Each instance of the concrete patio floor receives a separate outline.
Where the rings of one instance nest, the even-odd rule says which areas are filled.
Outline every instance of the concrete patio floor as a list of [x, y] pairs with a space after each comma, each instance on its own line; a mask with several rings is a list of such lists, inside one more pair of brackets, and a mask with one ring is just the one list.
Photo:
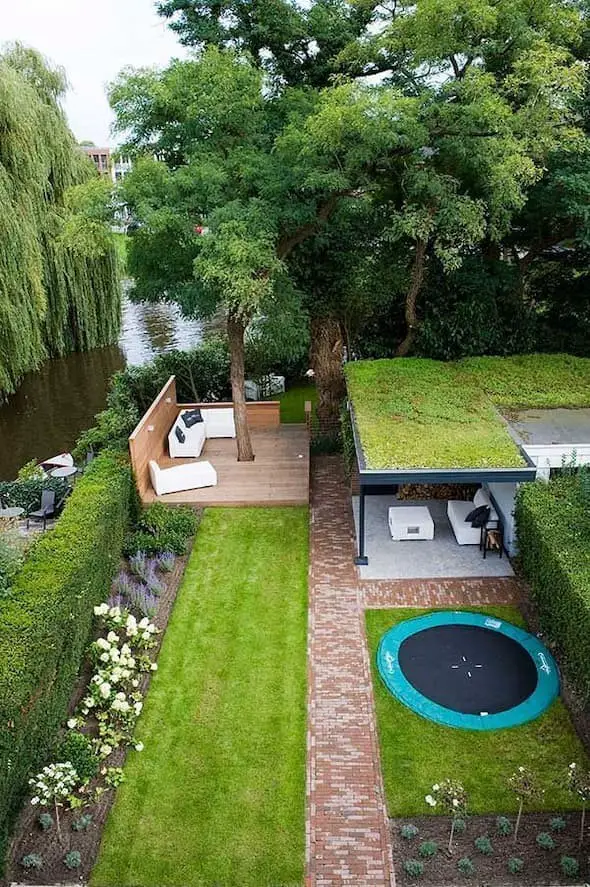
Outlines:
[[[366, 496], [366, 552], [369, 564], [359, 568], [361, 579], [407, 579], [504, 577], [515, 575], [506, 553], [501, 558], [495, 553], [489, 553], [485, 560], [477, 545], [458, 545], [446, 515], [446, 500], [395, 500], [392, 495]], [[435, 525], [435, 538], [431, 541], [392, 541], [388, 525], [388, 507], [402, 507], [424, 505], [428, 507]], [[358, 534], [358, 497], [353, 497], [353, 509], [356, 529]]]

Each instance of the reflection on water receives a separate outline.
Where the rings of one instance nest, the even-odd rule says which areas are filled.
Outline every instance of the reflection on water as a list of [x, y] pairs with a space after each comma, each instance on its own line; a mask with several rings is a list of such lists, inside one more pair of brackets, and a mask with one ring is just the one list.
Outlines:
[[202, 326], [196, 321], [183, 319], [177, 306], [172, 304], [134, 304], [124, 299], [122, 328], [119, 345], [71, 355], [46, 362], [39, 372], [27, 374], [16, 394], [0, 408], [0, 479], [12, 479], [22, 465], [33, 458], [40, 460], [71, 449], [81, 432], [92, 424], [94, 415], [104, 407], [109, 380], [113, 373], [129, 364], [136, 365], [145, 363], [157, 353], [175, 348], [186, 348], [195, 345], [202, 337]]

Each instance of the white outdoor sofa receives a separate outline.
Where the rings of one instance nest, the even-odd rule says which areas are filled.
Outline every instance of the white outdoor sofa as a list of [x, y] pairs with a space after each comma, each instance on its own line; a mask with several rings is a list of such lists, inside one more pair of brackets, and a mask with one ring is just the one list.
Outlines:
[[[191, 412], [190, 408], [180, 412], [168, 435], [169, 454], [173, 458], [198, 458], [202, 451], [206, 439], [217, 438], [236, 438], [233, 407], [213, 409], [201, 408], [201, 414], [203, 422], [196, 423], [187, 428], [182, 419], [184, 413]], [[176, 431], [177, 426], [186, 439], [182, 442], [178, 439]]]
[[490, 507], [490, 514], [486, 526], [490, 528], [496, 528], [500, 525], [498, 515], [488, 494], [484, 489], [478, 489], [472, 501], [450, 500], [447, 504], [447, 515], [454, 532], [456, 540], [459, 545], [480, 544], [481, 534], [481, 528], [472, 526], [464, 520], [468, 514], [476, 508], [482, 506]]
[[155, 460], [150, 460], [149, 469], [152, 485], [157, 495], [163, 495], [169, 493], [217, 485], [217, 474], [210, 462], [206, 461], [184, 464], [165, 469], [161, 469]]

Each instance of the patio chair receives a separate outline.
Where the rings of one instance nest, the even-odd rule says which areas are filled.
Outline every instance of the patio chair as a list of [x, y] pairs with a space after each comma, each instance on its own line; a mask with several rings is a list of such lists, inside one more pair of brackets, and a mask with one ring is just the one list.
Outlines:
[[31, 512], [27, 516], [27, 530], [29, 527], [29, 523], [31, 519], [37, 521], [43, 520], [43, 530], [46, 529], [47, 518], [55, 515], [56, 511], [56, 496], [55, 491], [48, 489], [42, 490], [41, 503], [41, 508]]

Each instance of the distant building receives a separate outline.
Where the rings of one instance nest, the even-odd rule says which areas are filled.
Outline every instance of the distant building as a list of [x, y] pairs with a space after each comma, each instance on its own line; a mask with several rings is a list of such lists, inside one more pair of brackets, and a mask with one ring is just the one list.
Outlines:
[[112, 177], [111, 158], [111, 153], [109, 147], [97, 147], [93, 145], [80, 145], [81, 149], [93, 162], [100, 175], [107, 175]]
[[99, 147], [92, 145], [80, 145], [81, 150], [91, 159], [100, 175], [108, 175], [114, 183], [122, 180], [131, 170], [132, 166], [132, 162], [130, 158], [117, 155], [113, 156], [109, 147]]

